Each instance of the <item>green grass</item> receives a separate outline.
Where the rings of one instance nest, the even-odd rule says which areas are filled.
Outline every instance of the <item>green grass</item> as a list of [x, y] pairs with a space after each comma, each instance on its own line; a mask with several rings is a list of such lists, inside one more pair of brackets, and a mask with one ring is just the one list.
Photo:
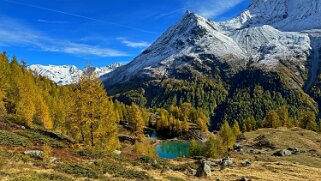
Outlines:
[[99, 170], [96, 169], [91, 166], [83, 164], [66, 164], [68, 163], [59, 166], [60, 170], [68, 174], [70, 174], [79, 177], [85, 177], [92, 178], [96, 179], [99, 178], [100, 173]]
[[59, 166], [59, 170], [77, 177], [84, 177], [96, 179], [102, 179], [104, 174], [108, 173], [114, 177], [119, 177], [127, 179], [143, 180], [154, 180], [153, 178], [149, 176], [147, 172], [143, 171], [138, 171], [130, 169], [129, 169], [125, 167], [119, 163], [110, 163], [103, 161], [98, 161], [92, 164], [81, 164], [69, 163], [71, 164], [66, 163], [62, 165]]
[[39, 130], [22, 130], [16, 133], [27, 138], [34, 142], [47, 145], [54, 148], [63, 148], [67, 147], [67, 144], [63, 141], [53, 138], [52, 138], [44, 133], [43, 131]]
[[19, 135], [12, 132], [1, 130], [0, 131], [0, 145], [13, 146], [24, 146], [22, 147], [31, 146], [32, 144], [32, 143], [29, 139]]
[[9, 181], [69, 181], [74, 180], [70, 178], [60, 174], [54, 173], [55, 174], [43, 173], [36, 173], [36, 172], [29, 175], [23, 176], [19, 176], [12, 179]]
[[120, 177], [128, 179], [145, 180], [154, 180], [153, 178], [149, 176], [147, 172], [143, 171], [138, 171], [126, 168], [123, 166], [119, 164], [115, 164], [101, 161], [95, 163], [96, 166], [101, 168], [103, 173], [108, 173], [116, 177]]
[[179, 178], [171, 176], [167, 176], [166, 179], [170, 181], [184, 181], [184, 179]]

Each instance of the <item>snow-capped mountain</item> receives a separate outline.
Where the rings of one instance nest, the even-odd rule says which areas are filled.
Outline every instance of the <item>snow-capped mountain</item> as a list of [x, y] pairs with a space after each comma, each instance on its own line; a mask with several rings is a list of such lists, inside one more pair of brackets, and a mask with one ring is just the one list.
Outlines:
[[[46, 66], [42, 65], [32, 65], [28, 68], [33, 71], [34, 71], [39, 74], [46, 77], [60, 85], [66, 85], [74, 83], [79, 80], [79, 78], [82, 74], [84, 70], [82, 70], [72, 65], [61, 65], [63, 66], [50, 65]], [[100, 77], [111, 72], [124, 64], [119, 63], [116, 63], [111, 65], [103, 67], [93, 67], [95, 73]]]
[[300, 31], [310, 29], [321, 29], [321, 21], [320, 17], [321, 13], [321, 0], [253, 0], [248, 8], [238, 17], [226, 22], [220, 23], [220, 25], [226, 29], [230, 30], [243, 28], [266, 25], [270, 25], [280, 30], [285, 31]]
[[[224, 22], [213, 22], [195, 14], [190, 12], [186, 12], [182, 19], [175, 25], [170, 28], [148, 48], [132, 61], [128, 64], [105, 76], [107, 86], [111, 86], [117, 84], [139, 79], [145, 80], [156, 79], [162, 79], [170, 77], [175, 77], [175, 73], [179, 69], [188, 67], [199, 73], [205, 73], [199, 70], [199, 66], [206, 70], [211, 70], [215, 69], [227, 76], [232, 76], [240, 71], [254, 68], [266, 71], [283, 72], [292, 79], [301, 87], [308, 81], [309, 73], [312, 75], [310, 79], [315, 79], [313, 71], [318, 71], [320, 57], [311, 55], [318, 50], [320, 42], [314, 43], [319, 40], [313, 37], [320, 37], [321, 21], [321, 0], [253, 0], [249, 7], [237, 17]], [[310, 57], [317, 59], [310, 62]]]

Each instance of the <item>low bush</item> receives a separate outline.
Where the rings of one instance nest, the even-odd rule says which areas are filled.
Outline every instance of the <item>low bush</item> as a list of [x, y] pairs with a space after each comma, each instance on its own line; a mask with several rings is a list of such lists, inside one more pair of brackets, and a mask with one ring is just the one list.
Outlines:
[[100, 173], [99, 169], [97, 169], [91, 166], [92, 165], [78, 164], [69, 164], [65, 163], [65, 164], [60, 165], [59, 169], [64, 172], [68, 174], [70, 174], [74, 175], [78, 177], [85, 177], [97, 179], [99, 177]]
[[147, 172], [143, 171], [139, 171], [128, 169], [121, 165], [110, 163], [99, 161], [101, 162], [96, 162], [95, 165], [101, 168], [103, 172], [104, 173], [108, 173], [116, 177], [121, 177], [127, 179], [146, 180], [153, 180], [153, 178], [149, 176]]
[[25, 147], [28, 146], [32, 146], [32, 142], [29, 139], [22, 136], [16, 134], [12, 132], [1, 130], [0, 131], [0, 145], [15, 146], [21, 146]]
[[52, 138], [45, 134], [43, 131], [39, 130], [22, 130], [17, 133], [20, 135], [28, 138], [34, 142], [36, 142], [42, 144], [47, 145], [53, 148], [63, 148], [67, 147], [67, 144], [64, 142], [60, 140], [58, 140], [54, 138]]
[[63, 175], [55, 173], [54, 174], [46, 173], [32, 173], [32, 174], [24, 176], [19, 176], [10, 180], [14, 181], [71, 181], [72, 179]]

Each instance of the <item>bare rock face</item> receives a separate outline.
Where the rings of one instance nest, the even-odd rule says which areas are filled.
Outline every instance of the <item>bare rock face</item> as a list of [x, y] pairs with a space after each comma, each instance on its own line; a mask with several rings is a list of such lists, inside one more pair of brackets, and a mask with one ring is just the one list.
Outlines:
[[206, 161], [208, 160], [203, 159], [200, 161], [200, 165], [198, 169], [197, 168], [196, 176], [199, 177], [211, 177], [212, 175], [210, 164], [210, 162]]

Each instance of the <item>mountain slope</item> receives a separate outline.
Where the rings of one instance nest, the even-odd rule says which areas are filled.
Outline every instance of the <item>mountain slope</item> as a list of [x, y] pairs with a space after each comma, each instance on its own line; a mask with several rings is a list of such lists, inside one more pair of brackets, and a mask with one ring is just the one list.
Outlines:
[[233, 73], [245, 67], [248, 62], [248, 60], [245, 54], [235, 41], [220, 32], [217, 25], [193, 13], [187, 12], [186, 13], [183, 18], [175, 25], [168, 30], [148, 48], [141, 54], [128, 64], [113, 72], [106, 77], [108, 85], [112, 85], [122, 83], [138, 77], [141, 78], [171, 77], [176, 69], [186, 66], [192, 66], [193, 63], [202, 63], [205, 59], [216, 64], [227, 64], [230, 68], [228, 73]]
[[260, 122], [269, 111], [278, 109], [282, 105], [288, 106], [291, 116], [298, 116], [300, 110], [305, 109], [317, 112], [318, 108], [316, 103], [308, 94], [304, 92], [303, 87], [307, 89], [312, 85], [318, 75], [320, 58], [318, 54], [320, 47], [319, 41], [320, 31], [312, 28], [319, 28], [318, 20], [314, 21], [321, 13], [318, 8], [321, 0], [296, 1], [292, 0], [253, 0], [250, 6], [239, 16], [231, 20], [219, 23], [213, 22], [188, 11], [179, 22], [168, 30], [148, 48], [128, 64], [107, 75], [104, 83], [108, 92], [117, 99], [129, 104], [135, 102], [148, 107], [167, 107], [171, 105], [180, 105], [185, 102], [191, 102], [193, 106], [206, 109], [214, 116], [213, 120], [218, 121], [235, 119], [242, 122], [253, 117]]
[[[29, 66], [29, 69], [36, 72], [41, 75], [47, 77], [51, 80], [60, 85], [66, 85], [71, 84], [75, 82], [79, 79], [79, 77], [83, 72], [83, 70], [78, 69], [76, 66], [68, 65], [57, 66], [53, 65], [43, 66], [45, 65], [33, 65]], [[124, 64], [116, 63], [105, 67], [98, 67], [100, 68], [93, 67], [95, 73], [100, 77], [101, 77], [111, 72]]]
[[321, 21], [320, 17], [321, 13], [321, 0], [253, 0], [248, 8], [239, 16], [229, 21], [221, 23], [220, 24], [223, 28], [227, 30], [240, 29], [248, 27], [252, 27], [266, 25], [270, 25], [280, 30], [285, 31], [299, 31], [311, 29], [321, 29]]

